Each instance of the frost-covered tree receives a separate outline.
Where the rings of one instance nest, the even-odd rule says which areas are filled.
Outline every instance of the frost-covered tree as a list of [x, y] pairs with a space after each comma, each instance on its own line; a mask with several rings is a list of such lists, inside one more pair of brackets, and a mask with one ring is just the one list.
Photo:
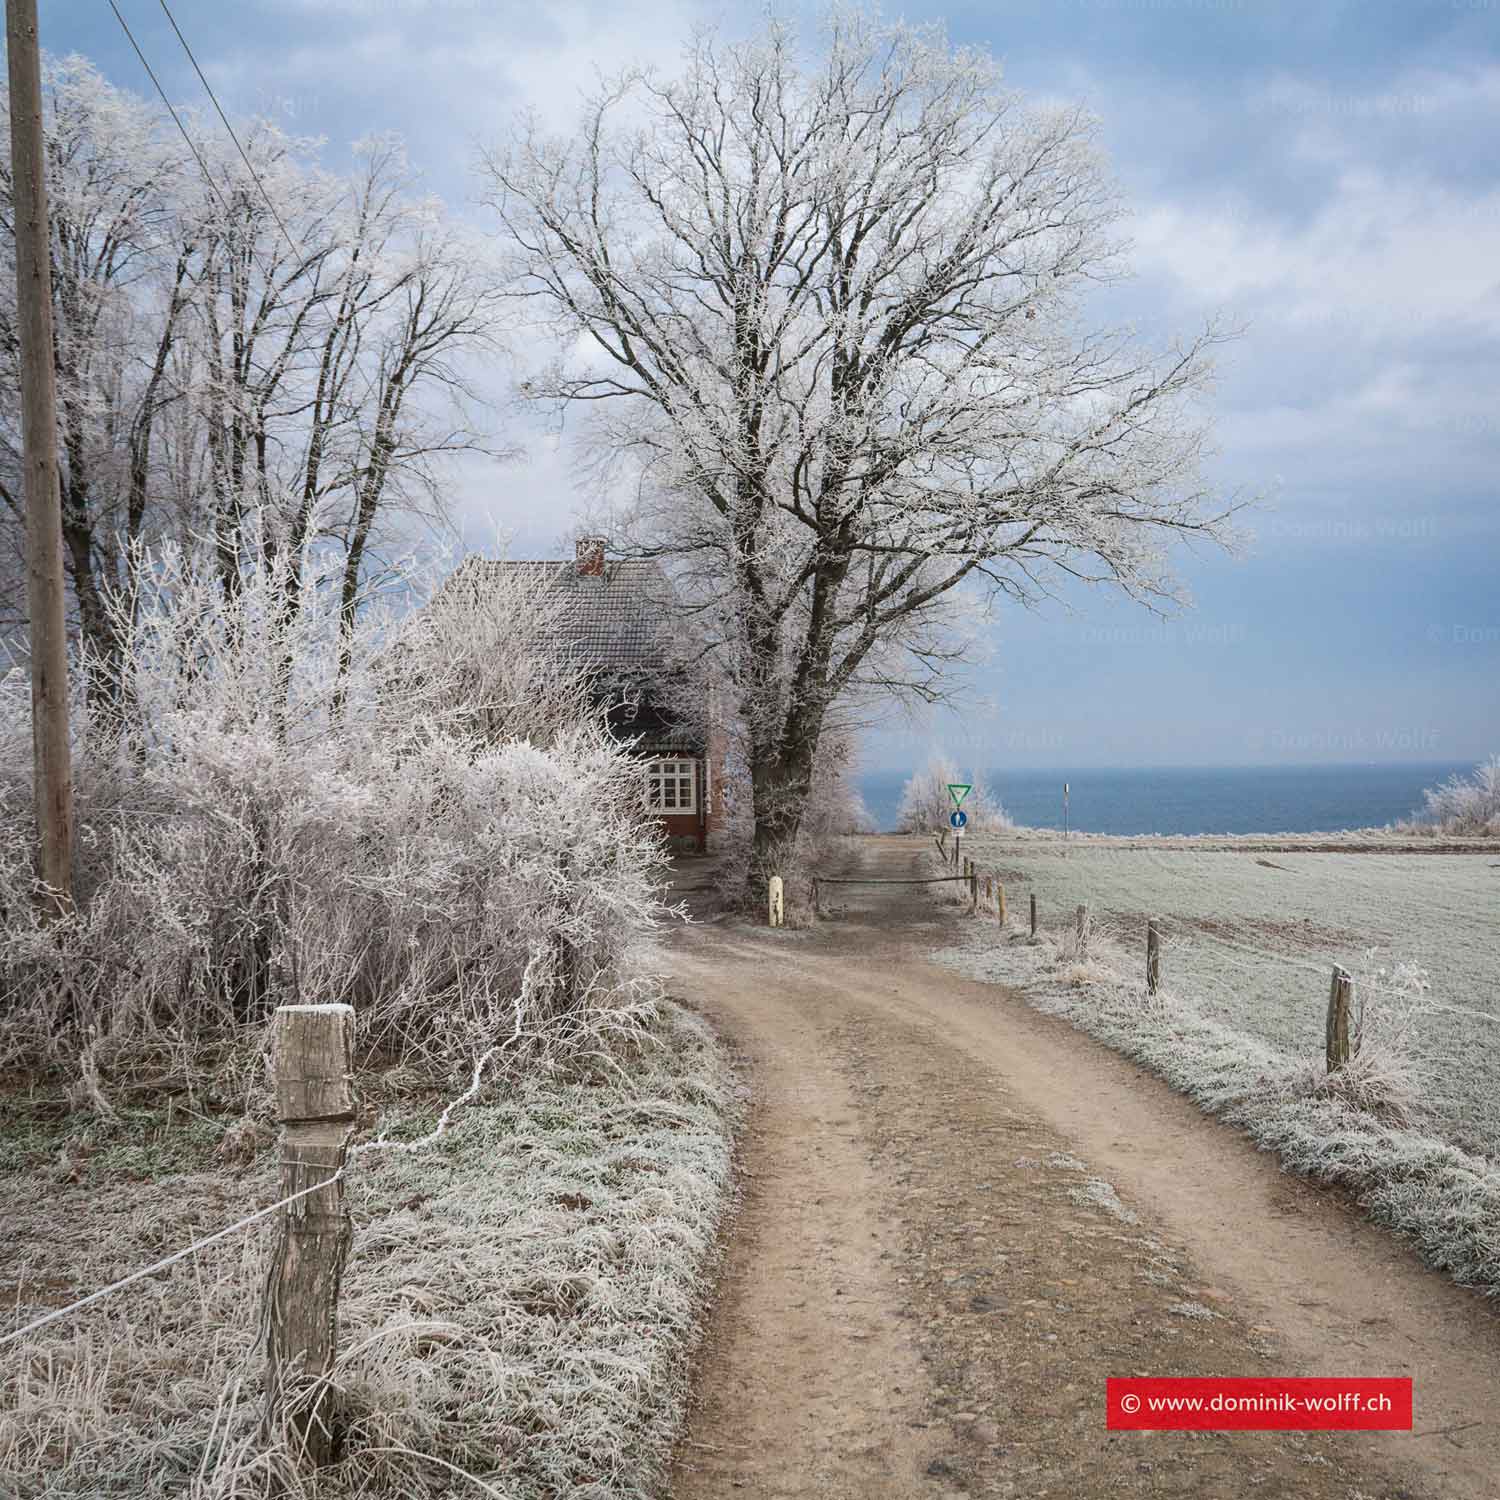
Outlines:
[[511, 257], [511, 286], [563, 352], [520, 388], [542, 407], [590, 412], [584, 453], [604, 477], [625, 470], [633, 481], [615, 530], [643, 553], [669, 558], [747, 722], [756, 855], [764, 862], [796, 837], [829, 709], [854, 693], [938, 696], [957, 650], [947, 606], [962, 594], [1035, 602], [1064, 577], [1110, 583], [1148, 604], [1175, 597], [1163, 546], [1181, 536], [1226, 540], [1232, 504], [1215, 500], [1196, 473], [1204, 435], [1188, 400], [1204, 386], [1215, 327], [1161, 355], [1083, 319], [1082, 292], [1120, 269], [1112, 228], [1122, 213], [1081, 110], [1031, 107], [1001, 88], [999, 66], [979, 51], [951, 48], [939, 28], [886, 24], [841, 7], [826, 17], [820, 54], [803, 60], [793, 26], [776, 21], [742, 45], [699, 34], [674, 80], [629, 70], [593, 97], [573, 138], [551, 139], [532, 121], [484, 161], [489, 197]]
[[[189, 155], [159, 129], [156, 112], [140, 99], [111, 87], [81, 58], [46, 65], [45, 158], [48, 181], [62, 533], [67, 569], [79, 626], [98, 660], [113, 661], [116, 652], [107, 597], [123, 575], [130, 546], [150, 533], [148, 461], [154, 424], [169, 396], [170, 357], [184, 326], [194, 256], [193, 231], [175, 214], [175, 184]], [[0, 425], [0, 544], [13, 556], [23, 552], [20, 491], [19, 380], [8, 111], [0, 128]], [[25, 616], [21, 595], [5, 598], [6, 624]]]
[[944, 752], [935, 752], [924, 767], [912, 775], [904, 785], [898, 811], [897, 826], [899, 832], [930, 834], [946, 829], [954, 806], [947, 788], [950, 784], [970, 781], [971, 789], [964, 799], [963, 808], [968, 818], [967, 831], [974, 833], [1002, 831], [1013, 826], [998, 798], [981, 778], [967, 778], [961, 774], [955, 761]]
[[1456, 774], [1438, 786], [1424, 790], [1424, 814], [1441, 832], [1458, 835], [1500, 834], [1500, 753], [1479, 764], [1468, 779]]
[[[339, 591], [347, 631], [396, 519], [441, 511], [441, 456], [459, 450], [496, 451], [472, 415], [466, 361], [495, 347], [497, 303], [479, 246], [467, 242], [440, 203], [422, 194], [398, 142], [380, 137], [357, 144], [353, 169], [335, 174], [319, 166], [319, 142], [288, 137], [267, 121], [237, 121], [238, 142], [184, 111], [191, 151], [164, 109], [112, 85], [82, 57], [46, 60], [44, 122], [51, 219], [63, 533], [71, 603], [100, 696], [110, 699], [122, 673], [112, 597], [127, 585], [138, 548], [207, 537], [225, 593], [237, 590], [243, 569], [286, 557], [284, 609], [297, 609], [300, 562], [309, 546], [340, 560]], [[13, 268], [0, 276], [0, 628], [22, 626], [19, 403]], [[0, 108], [0, 225], [9, 225], [7, 114]], [[250, 558], [246, 517], [252, 515], [261, 559]], [[0, 235], [0, 263], [12, 253], [12, 236]]]

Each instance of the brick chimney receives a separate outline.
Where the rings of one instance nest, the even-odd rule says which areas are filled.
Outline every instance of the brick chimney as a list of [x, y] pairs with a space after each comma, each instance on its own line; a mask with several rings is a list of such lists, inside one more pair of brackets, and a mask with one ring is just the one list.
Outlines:
[[581, 578], [588, 577], [603, 578], [606, 543], [606, 539], [599, 537], [586, 537], [578, 540], [575, 545], [576, 555], [576, 575]]

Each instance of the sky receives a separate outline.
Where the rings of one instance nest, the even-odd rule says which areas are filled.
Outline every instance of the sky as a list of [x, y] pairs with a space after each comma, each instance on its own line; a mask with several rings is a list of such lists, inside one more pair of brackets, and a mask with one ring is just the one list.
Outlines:
[[[867, 769], [903, 769], [939, 745], [980, 768], [1473, 761], [1500, 750], [1500, 25], [1500, 0], [926, 0], [885, 14], [945, 23], [953, 43], [986, 47], [1004, 64], [1007, 83], [1037, 101], [1081, 101], [1098, 117], [1111, 171], [1130, 204], [1131, 282], [1103, 289], [1094, 304], [1101, 326], [1130, 320], [1154, 343], [1189, 335], [1222, 313], [1247, 330], [1219, 356], [1210, 480], [1260, 498], [1243, 555], [1177, 553], [1193, 608], [1166, 621], [1092, 590], [1035, 611], [1001, 610], [986, 628], [986, 658], [966, 672], [956, 705], [916, 720], [894, 719], [865, 737]], [[568, 130], [597, 73], [639, 61], [674, 71], [691, 28], [707, 22], [736, 37], [757, 29], [760, 5], [607, 3], [603, 0], [239, 0], [233, 7], [177, 0], [173, 12], [230, 115], [267, 114], [289, 131], [326, 138], [325, 161], [338, 166], [353, 139], [376, 130], [401, 133], [429, 188], [482, 229], [487, 222], [472, 167], [480, 147], [502, 140], [521, 106]], [[468, 462], [453, 474], [453, 502], [470, 545], [491, 547], [498, 528], [518, 556], [560, 555], [579, 501], [567, 449], [541, 427], [496, 411], [523, 462]], [[114, 83], [146, 93], [151, 85], [104, 0], [41, 0], [43, 47], [88, 55]], [[204, 95], [156, 0], [116, 0], [171, 98], [202, 106]], [[813, 8], [783, 3], [779, 13], [811, 19]], [[494, 370], [498, 398], [516, 373]]]

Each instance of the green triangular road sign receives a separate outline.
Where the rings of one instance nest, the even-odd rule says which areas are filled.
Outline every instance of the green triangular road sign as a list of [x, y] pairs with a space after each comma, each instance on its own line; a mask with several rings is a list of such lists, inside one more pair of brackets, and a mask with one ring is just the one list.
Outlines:
[[955, 809], [959, 808], [972, 788], [972, 784], [954, 783], [948, 783], [947, 787]]

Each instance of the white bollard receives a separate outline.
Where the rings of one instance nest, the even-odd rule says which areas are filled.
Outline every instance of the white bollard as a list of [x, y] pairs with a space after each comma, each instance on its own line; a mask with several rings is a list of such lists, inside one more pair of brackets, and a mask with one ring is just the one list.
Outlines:
[[783, 900], [783, 879], [779, 876], [773, 876], [769, 878], [768, 915], [769, 926], [774, 928], [782, 926], [784, 913]]

